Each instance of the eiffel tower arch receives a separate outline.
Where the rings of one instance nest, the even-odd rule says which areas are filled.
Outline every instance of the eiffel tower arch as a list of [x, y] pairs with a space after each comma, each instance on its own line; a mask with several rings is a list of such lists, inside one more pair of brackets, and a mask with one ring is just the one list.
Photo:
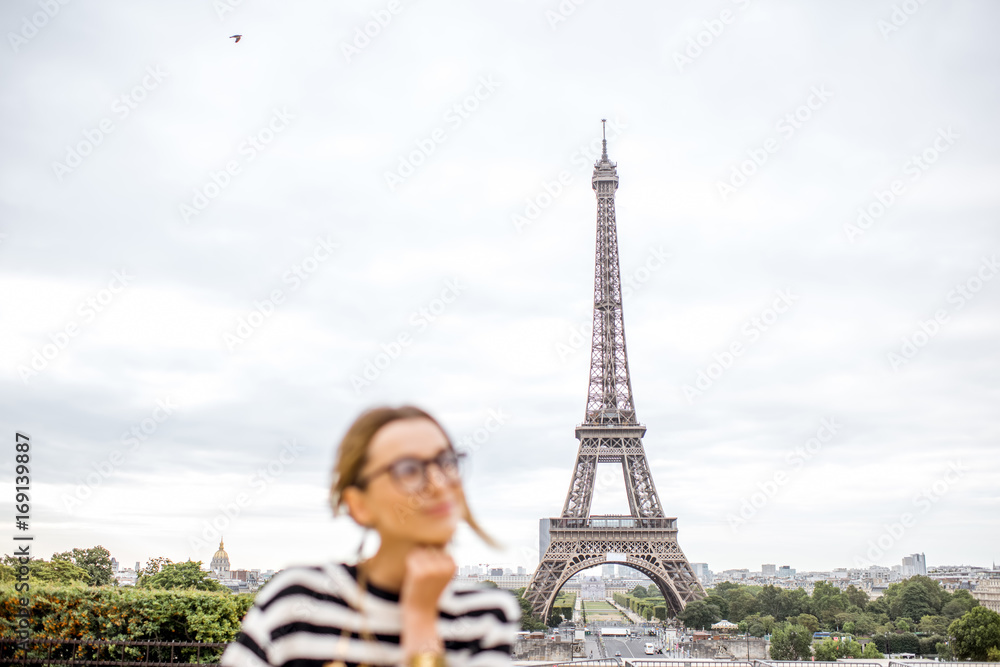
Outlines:
[[[617, 166], [608, 159], [606, 137], [601, 157], [595, 164], [592, 183], [597, 199], [597, 226], [593, 328], [589, 386], [585, 419], [574, 431], [580, 444], [561, 517], [540, 520], [540, 562], [524, 595], [538, 616], [547, 619], [559, 590], [576, 572], [607, 563], [620, 563], [646, 574], [659, 587], [672, 614], [680, 612], [690, 602], [706, 595], [677, 541], [677, 518], [665, 516], [651, 475], [642, 442], [646, 429], [636, 418], [626, 351], [614, 201], [618, 183]], [[621, 464], [630, 515], [592, 515], [590, 511], [599, 463]]]

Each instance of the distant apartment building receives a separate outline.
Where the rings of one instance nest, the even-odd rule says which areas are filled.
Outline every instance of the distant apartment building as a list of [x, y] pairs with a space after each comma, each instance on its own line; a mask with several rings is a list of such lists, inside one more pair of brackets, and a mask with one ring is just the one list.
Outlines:
[[796, 570], [787, 565], [782, 565], [777, 569], [776, 576], [779, 578], [791, 578], [795, 576]]
[[927, 576], [927, 571], [925, 555], [922, 553], [918, 554], [912, 554], [903, 558], [900, 573], [903, 579], [918, 575]]
[[707, 563], [690, 563], [695, 575], [702, 584], [711, 584], [713, 580], [713, 573], [709, 569]]
[[763, 577], [776, 577], [776, 564], [763, 564], [761, 573]]
[[971, 592], [974, 598], [979, 601], [980, 605], [1000, 614], [1000, 576], [999, 572], [987, 579], [982, 579], [977, 582], [975, 587]]

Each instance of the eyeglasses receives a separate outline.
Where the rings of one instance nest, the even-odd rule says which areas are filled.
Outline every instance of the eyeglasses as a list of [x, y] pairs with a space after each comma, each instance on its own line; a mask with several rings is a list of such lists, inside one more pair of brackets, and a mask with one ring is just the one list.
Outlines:
[[414, 457], [404, 457], [377, 469], [357, 481], [355, 486], [362, 489], [374, 478], [384, 473], [388, 472], [399, 489], [406, 494], [414, 494], [423, 491], [428, 482], [428, 468], [429, 464], [436, 464], [446, 483], [453, 484], [460, 482], [461, 472], [461, 463], [465, 456], [465, 452], [458, 452], [448, 447], [431, 459], [422, 459]]

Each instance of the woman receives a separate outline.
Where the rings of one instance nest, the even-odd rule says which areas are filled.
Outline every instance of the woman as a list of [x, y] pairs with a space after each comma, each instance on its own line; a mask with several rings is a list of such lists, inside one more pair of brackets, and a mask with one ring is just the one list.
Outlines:
[[360, 415], [345, 434], [338, 450], [330, 501], [335, 514], [345, 507], [356, 523], [379, 534], [381, 546], [373, 557], [356, 565], [329, 563], [313, 567], [295, 566], [281, 571], [261, 590], [243, 622], [240, 634], [222, 655], [221, 664], [228, 667], [398, 665], [421, 667], [509, 665], [510, 649], [519, 628], [520, 607], [508, 592], [496, 589], [462, 588], [451, 582], [456, 566], [446, 550], [460, 520], [465, 520], [487, 543], [494, 544], [473, 518], [467, 506], [459, 476], [459, 457], [440, 424], [423, 410], [409, 406], [398, 408], [375, 408]]

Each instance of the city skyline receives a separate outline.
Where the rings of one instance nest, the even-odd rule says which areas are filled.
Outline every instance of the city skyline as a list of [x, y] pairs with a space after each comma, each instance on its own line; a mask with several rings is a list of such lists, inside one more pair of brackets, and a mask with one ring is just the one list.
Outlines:
[[[606, 117], [609, 158], [618, 165], [617, 222], [631, 381], [652, 479], [688, 560], [721, 570], [775, 562], [806, 570], [896, 562], [923, 551], [932, 565], [997, 561], [1000, 535], [997, 379], [1000, 375], [1000, 244], [995, 80], [1000, 50], [990, 28], [1000, 16], [994, 3], [926, 4], [901, 15], [894, 1], [780, 8], [739, 0], [713, 8], [700, 4], [500, 3], [335, 7], [314, 1], [288, 7], [184, 0], [167, 8], [122, 4], [9, 4], [0, 9], [5, 97], [0, 134], [0, 431], [31, 435], [31, 532], [35, 556], [101, 544], [125, 564], [160, 556], [209, 562], [222, 534], [235, 567], [270, 568], [355, 556], [362, 533], [347, 517], [333, 518], [327, 502], [334, 447], [355, 416], [370, 405], [416, 403], [436, 416], [471, 460], [465, 483], [471, 509], [505, 548], [495, 552], [462, 527], [453, 550], [459, 563], [496, 561], [535, 568], [540, 520], [561, 513], [585, 412], [593, 299], [595, 214], [590, 178]], [[627, 512], [621, 471], [599, 466], [595, 514]], [[12, 452], [0, 460], [5, 479], [14, 479]], [[8, 493], [0, 508], [14, 517], [14, 495]]]

